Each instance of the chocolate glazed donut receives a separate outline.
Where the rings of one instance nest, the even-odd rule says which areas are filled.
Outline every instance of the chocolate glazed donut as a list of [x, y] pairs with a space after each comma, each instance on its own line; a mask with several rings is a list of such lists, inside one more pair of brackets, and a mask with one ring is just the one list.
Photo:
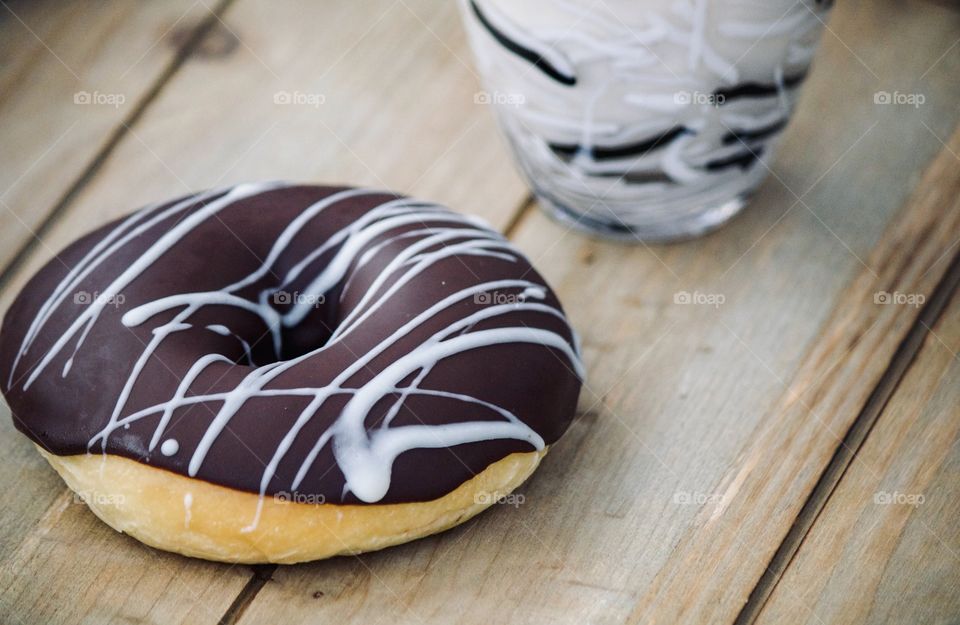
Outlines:
[[553, 293], [521, 253], [486, 224], [436, 205], [378, 191], [269, 183], [240, 185], [146, 207], [75, 242], [36, 275], [11, 306], [0, 334], [0, 380], [17, 428], [33, 440], [71, 487], [89, 497], [90, 508], [110, 524], [156, 546], [214, 560], [290, 562], [378, 548], [444, 529], [472, 516], [523, 481], [572, 420], [583, 374], [575, 338]]

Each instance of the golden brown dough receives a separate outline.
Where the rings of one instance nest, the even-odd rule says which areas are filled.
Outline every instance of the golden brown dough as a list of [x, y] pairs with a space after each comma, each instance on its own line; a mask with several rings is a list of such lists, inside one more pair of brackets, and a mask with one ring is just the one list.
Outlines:
[[96, 454], [59, 457], [38, 449], [73, 491], [77, 492], [99, 518], [118, 531], [124, 532], [151, 546], [193, 557], [236, 563], [293, 563], [376, 550], [446, 530], [473, 517], [524, 482], [535, 469], [547, 451], [510, 454], [443, 497], [428, 502], [363, 505], [296, 503], [265, 496], [258, 523], [253, 527], [259, 496], [154, 468], [120, 456]]

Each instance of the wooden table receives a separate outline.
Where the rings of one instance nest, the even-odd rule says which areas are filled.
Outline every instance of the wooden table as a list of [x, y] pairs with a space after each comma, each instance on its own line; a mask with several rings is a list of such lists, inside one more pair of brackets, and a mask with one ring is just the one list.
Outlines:
[[[683, 245], [626, 247], [584, 239], [543, 217], [513, 169], [487, 107], [473, 103], [479, 86], [453, 4], [424, 0], [308, 2], [250, 0], [72, 3], [44, 1], [5, 3], [0, 10], [0, 271], [0, 305], [4, 310], [28, 276], [78, 234], [147, 202], [218, 184], [275, 178], [367, 184], [404, 191], [483, 216], [517, 241], [558, 291], [582, 336], [589, 373], [577, 421], [523, 490], [525, 505], [497, 507], [451, 532], [382, 552], [297, 566], [226, 566], [157, 552], [109, 529], [76, 500], [23, 436], [14, 431], [6, 407], [1, 415], [0, 620], [5, 623], [728, 623], [956, 623], [960, 617], [960, 301], [960, 13], [948, 4], [919, 0], [847, 0], [836, 6], [816, 67], [768, 179], [748, 211], [718, 233]], [[919, 107], [875, 104], [878, 91], [925, 96]], [[273, 99], [278, 92], [324, 95], [322, 104], [282, 105]], [[723, 295], [720, 306], [675, 304], [680, 292]], [[93, 103], [74, 103], [83, 90]]]

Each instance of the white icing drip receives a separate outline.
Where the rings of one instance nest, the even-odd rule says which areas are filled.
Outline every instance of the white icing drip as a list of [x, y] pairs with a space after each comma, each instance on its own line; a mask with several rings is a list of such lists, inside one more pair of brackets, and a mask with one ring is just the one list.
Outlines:
[[[379, 353], [391, 345], [408, 331], [434, 316], [438, 312], [457, 302], [488, 289], [489, 285], [483, 284], [459, 292], [447, 298], [425, 312], [397, 331], [382, 344], [375, 353]], [[487, 308], [453, 324], [424, 343], [424, 345], [433, 344], [440, 340], [471, 327], [478, 321], [517, 310], [516, 305], [507, 304]], [[322, 446], [318, 444], [312, 450], [298, 472], [294, 482], [294, 489], [305, 476], [312, 463]], [[563, 320], [562, 314], [555, 309], [545, 306], [525, 305], [524, 310], [533, 310], [554, 315]], [[419, 376], [412, 384], [412, 392], [421, 392], [415, 387], [434, 365], [430, 364], [422, 367], [423, 376]], [[583, 370], [577, 358], [573, 362], [581, 379]], [[514, 281], [501, 281], [499, 289]], [[345, 373], [344, 380], [356, 371], [349, 370]], [[365, 366], [365, 362], [359, 363]]]
[[[274, 345], [275, 353], [279, 356], [281, 344], [281, 317], [275, 310], [266, 304], [256, 303], [229, 293], [228, 292], [187, 293], [169, 296], [144, 304], [125, 313], [122, 318], [122, 323], [129, 328], [140, 325], [150, 318], [162, 312], [183, 306], [191, 312], [205, 305], [212, 305], [233, 306], [253, 313], [259, 316], [271, 333]], [[182, 313], [177, 318], [183, 317]]]
[[530, 328], [503, 328], [474, 332], [433, 344], [429, 343], [392, 363], [359, 390], [346, 405], [334, 426], [334, 450], [337, 461], [347, 479], [347, 487], [360, 499], [367, 502], [379, 501], [389, 489], [392, 464], [398, 453], [420, 447], [443, 447], [498, 438], [514, 438], [527, 441], [538, 449], [543, 449], [544, 440], [525, 424], [483, 421], [429, 426], [408, 426], [379, 429], [369, 434], [364, 426], [364, 419], [371, 408], [411, 373], [460, 352], [496, 344], [526, 342], [544, 344], [563, 352], [572, 363], [577, 360], [566, 340], [552, 332]]
[[184, 528], [188, 530], [192, 517], [192, 511], [193, 497], [192, 493], [189, 492], [184, 494], [183, 504], [184, 506]]
[[[323, 210], [340, 201], [356, 197], [373, 194], [373, 192], [365, 189], [348, 189], [331, 195], [319, 201], [308, 207], [290, 223], [278, 237], [260, 268], [245, 278], [224, 288], [223, 291], [234, 292], [259, 280], [268, 274], [279, 257], [305, 225]], [[328, 246], [335, 245], [336, 236], [320, 247], [324, 249]]]
[[235, 339], [240, 343], [243, 350], [246, 362], [252, 366], [256, 366], [253, 358], [251, 345], [243, 338], [230, 330], [229, 328], [220, 324], [207, 325], [205, 328], [220, 335], [233, 337]]
[[[415, 264], [380, 297], [371, 303], [369, 301], [391, 274], [396, 265], [401, 264], [400, 259], [403, 255], [398, 255], [374, 282], [358, 305], [352, 312], [338, 327], [331, 337], [331, 341], [340, 340], [377, 310], [394, 294], [402, 288], [405, 284], [439, 260], [453, 256], [464, 251], [485, 245], [509, 250], [513, 247], [509, 243], [496, 241], [488, 242], [473, 240], [465, 243], [449, 245], [429, 254], [425, 254], [423, 259]], [[430, 237], [424, 240], [432, 244], [439, 242], [438, 238]], [[479, 236], [487, 236], [481, 231], [476, 231]]]
[[179, 450], [179, 444], [177, 440], [173, 439], [166, 439], [161, 446], [161, 453], [165, 456], [172, 456], [176, 454]]
[[[228, 359], [219, 354], [209, 354], [202, 357], [196, 362], [191, 367], [181, 381], [172, 399], [165, 407], [148, 448], [152, 452], [171, 419], [176, 406], [184, 399], [189, 388], [200, 374], [211, 364], [215, 362], [222, 362], [232, 364]], [[104, 445], [107, 440], [104, 436]]]
[[[422, 223], [433, 216], [416, 213], [385, 218], [357, 231], [346, 241], [323, 271], [305, 288], [306, 293], [325, 293], [341, 282], [356, 257], [372, 240], [389, 231], [404, 226]], [[282, 318], [285, 326], [295, 326], [309, 313], [310, 303], [302, 303], [297, 305]], [[422, 246], [422, 242], [417, 242], [413, 246]]]
[[[584, 376], [578, 350], [560, 333], [521, 325], [475, 330], [477, 322], [518, 312], [538, 313], [566, 321], [561, 311], [543, 302], [548, 293], [543, 286], [524, 279], [495, 280], [459, 289], [414, 316], [340, 372], [327, 386], [315, 388], [265, 389], [266, 385], [287, 371], [342, 341], [424, 272], [442, 262], [474, 254], [514, 263], [523, 256], [481, 220], [448, 213], [435, 206], [403, 198], [388, 200], [331, 237], [292, 267], [280, 280], [284, 286], [300, 278], [328, 251], [334, 255], [309, 281], [306, 293], [324, 295], [346, 281], [347, 276], [388, 250], [396, 250], [325, 346], [288, 360], [250, 368], [241, 381], [228, 391], [189, 395], [190, 388], [208, 368], [218, 363], [232, 367], [233, 361], [220, 354], [204, 354], [193, 363], [168, 401], [122, 415], [133, 388], [156, 350], [170, 334], [194, 328], [189, 319], [205, 306], [228, 306], [249, 312], [259, 318], [271, 333], [277, 354], [281, 353], [282, 327], [297, 326], [309, 312], [310, 304], [295, 303], [283, 316], [268, 304], [268, 291], [255, 302], [237, 295], [238, 290], [270, 275], [282, 254], [310, 219], [337, 202], [375, 192], [350, 189], [333, 195], [307, 208], [281, 232], [259, 269], [218, 291], [174, 294], [126, 310], [121, 322], [132, 329], [163, 312], [180, 309], [170, 321], [152, 330], [150, 341], [132, 367], [107, 424], [89, 443], [105, 449], [111, 433], [141, 419], [159, 415], [148, 448], [169, 456], [180, 452], [176, 439], [162, 440], [176, 410], [200, 403], [221, 402], [213, 419], [189, 457], [188, 474], [196, 477], [210, 450], [236, 413], [253, 397], [310, 397], [309, 402], [283, 437], [261, 476], [259, 509], [247, 531], [257, 526], [264, 496], [280, 464], [303, 429], [329, 397], [346, 394], [349, 399], [337, 419], [318, 436], [290, 485], [294, 490], [304, 481], [320, 451], [330, 443], [349, 490], [366, 503], [378, 501], [388, 492], [393, 461], [405, 451], [505, 438], [522, 440], [541, 450], [545, 441], [514, 414], [490, 402], [462, 394], [419, 388], [426, 376], [442, 360], [467, 351], [499, 345], [530, 343], [557, 351], [579, 378]], [[153, 215], [145, 209], [110, 232], [54, 291], [25, 338], [20, 355], [25, 353], [68, 291], [132, 237], [192, 204], [192, 198]], [[275, 185], [246, 185], [232, 189], [193, 212], [179, 220], [102, 292], [115, 296], [196, 227], [236, 201], [272, 189]], [[345, 385], [377, 357], [438, 315], [479, 294], [509, 291], [517, 294], [512, 303], [488, 305], [457, 319], [408, 351], [366, 383], [354, 389]], [[390, 425], [410, 396], [433, 396], [471, 404], [500, 418], [439, 425]], [[103, 310], [94, 303], [83, 310], [35, 367], [23, 388], [33, 382], [72, 338], [79, 335], [77, 350]], [[381, 426], [368, 433], [364, 421], [373, 405], [390, 395], [396, 395]], [[210, 324], [202, 327], [221, 336], [233, 336], [242, 341], [248, 359], [251, 347], [224, 324]], [[186, 525], [189, 521], [190, 502], [185, 497]], [[406, 387], [397, 386], [412, 374], [414, 378]]]
[[[452, 228], [428, 228], [412, 230], [388, 238], [377, 244], [372, 246], [361, 255], [355, 264], [356, 269], [360, 269], [366, 266], [377, 254], [390, 245], [407, 238], [421, 237], [430, 234], [436, 234], [450, 232], [456, 229]], [[349, 289], [353, 283], [354, 278], [359, 275], [359, 271], [354, 271], [345, 282], [341, 292], [341, 302], [344, 295]], [[415, 258], [408, 262], [416, 260], [416, 256]]]

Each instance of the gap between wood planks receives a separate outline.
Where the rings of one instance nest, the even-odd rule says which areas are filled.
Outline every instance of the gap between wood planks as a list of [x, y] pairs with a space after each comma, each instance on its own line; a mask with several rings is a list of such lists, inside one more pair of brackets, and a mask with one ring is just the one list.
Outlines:
[[767, 601], [801, 546], [882, 413], [884, 409], [920, 352], [931, 328], [935, 325], [960, 286], [960, 252], [958, 252], [894, 354], [883, 374], [869, 396], [864, 406], [846, 433], [804, 504], [790, 529], [777, 549], [734, 622], [734, 625], [749, 625], [755, 622]]
[[137, 102], [128, 116], [109, 134], [105, 143], [96, 153], [90, 162], [54, 205], [51, 211], [39, 224], [32, 233], [33, 237], [23, 243], [5, 267], [0, 267], [0, 291], [2, 291], [16, 271], [33, 252], [43, 237], [79, 194], [100, 170], [132, 126], [136, 124], [168, 83], [202, 42], [226, 10], [236, 0], [219, 0], [203, 19], [195, 26], [167, 66]]
[[253, 574], [218, 621], [218, 625], [233, 625], [239, 621], [243, 614], [267, 582], [271, 580], [273, 574], [279, 565], [274, 564], [270, 565], [252, 565]]
[[504, 227], [503, 232], [504, 236], [509, 239], [513, 238], [516, 231], [526, 215], [532, 210], [536, 208], [536, 200], [532, 193], [529, 193], [522, 202], [519, 203], [513, 214]]

